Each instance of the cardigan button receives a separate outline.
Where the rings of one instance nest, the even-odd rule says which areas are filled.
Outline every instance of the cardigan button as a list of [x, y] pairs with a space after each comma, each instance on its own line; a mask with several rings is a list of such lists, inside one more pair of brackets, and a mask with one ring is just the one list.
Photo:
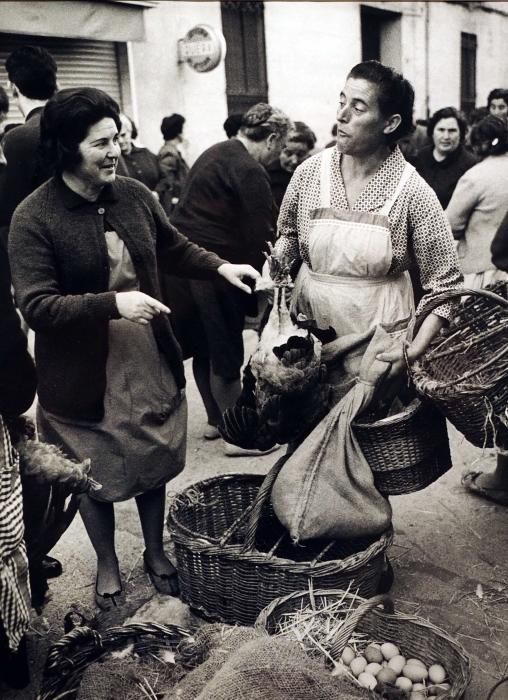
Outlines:
[[100, 215], [104, 215], [105, 211], [105, 209], [101, 207], [98, 210], [98, 214]]

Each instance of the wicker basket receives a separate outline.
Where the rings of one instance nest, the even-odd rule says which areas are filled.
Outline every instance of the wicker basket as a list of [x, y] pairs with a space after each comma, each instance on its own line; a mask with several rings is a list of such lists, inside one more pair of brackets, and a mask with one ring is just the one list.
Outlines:
[[378, 490], [385, 495], [398, 495], [415, 492], [428, 486], [444, 474], [452, 466], [445, 418], [427, 401], [417, 400], [410, 403], [404, 412], [381, 420], [370, 422], [363, 416], [353, 422], [354, 431], [367, 461], [373, 472], [375, 484]]
[[433, 300], [419, 319], [419, 324], [434, 309], [447, 301], [469, 295], [469, 299], [461, 305], [449, 328], [440, 333], [422, 357], [410, 367], [410, 374], [416, 388], [421, 394], [429, 398], [461, 433], [474, 445], [480, 447], [492, 447], [501, 439], [504, 444], [507, 436], [505, 411], [508, 404], [508, 314], [507, 283], [501, 283], [491, 287], [503, 295], [487, 290], [464, 290], [446, 293]]
[[346, 541], [312, 541], [303, 546], [293, 545], [286, 530], [275, 517], [269, 499], [273, 483], [287, 457], [283, 456], [274, 466], [266, 478], [251, 474], [235, 474], [216, 477], [198, 482], [174, 498], [169, 510], [168, 525], [175, 547], [182, 599], [206, 618], [230, 623], [253, 624], [261, 610], [274, 598], [307, 587], [311, 581], [322, 588], [348, 587], [351, 583], [366, 597], [376, 593], [384, 564], [384, 554], [394, 538], [391, 529], [378, 538]]
[[[343, 650], [354, 631], [366, 634], [373, 640], [380, 642], [390, 641], [396, 644], [404, 656], [421, 659], [427, 666], [437, 663], [443, 665], [446, 670], [451, 688], [449, 692], [440, 696], [440, 700], [459, 700], [463, 695], [470, 681], [471, 675], [469, 660], [463, 648], [445, 632], [422, 618], [394, 612], [393, 603], [387, 596], [379, 596], [366, 600], [341, 590], [317, 590], [313, 591], [297, 592], [272, 601], [260, 614], [256, 622], [256, 628], [271, 635], [276, 632], [278, 622], [284, 614], [294, 612], [313, 603], [318, 609], [321, 603], [331, 602], [343, 598], [348, 599], [354, 610], [339, 630], [331, 645], [329, 653], [335, 659], [339, 659]], [[384, 607], [384, 611], [378, 608], [381, 603]], [[379, 697], [375, 692], [373, 698]]]
[[134, 649], [138, 655], [155, 654], [164, 649], [175, 650], [182, 639], [190, 637], [189, 632], [175, 625], [164, 625], [157, 623], [133, 623], [112, 628], [101, 634], [87, 626], [77, 626], [65, 635], [50, 648], [48, 655], [41, 685], [37, 700], [54, 700], [64, 697], [69, 700], [76, 697], [84, 671], [90, 664], [111, 652], [121, 649], [130, 643], [134, 643]]

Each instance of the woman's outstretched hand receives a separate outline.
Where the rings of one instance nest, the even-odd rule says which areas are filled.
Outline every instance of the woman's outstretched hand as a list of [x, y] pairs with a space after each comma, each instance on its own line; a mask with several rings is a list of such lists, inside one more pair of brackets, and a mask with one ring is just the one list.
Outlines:
[[223, 263], [216, 271], [230, 283], [246, 292], [246, 293], [251, 294], [252, 290], [248, 285], [243, 282], [243, 278], [246, 277], [256, 281], [260, 276], [258, 271], [250, 265], [246, 264], [241, 264]]
[[159, 301], [139, 291], [131, 291], [129, 292], [120, 292], [116, 294], [116, 304], [119, 312], [122, 317], [128, 320], [139, 324], [146, 325], [156, 316], [161, 313], [170, 313], [170, 309]]

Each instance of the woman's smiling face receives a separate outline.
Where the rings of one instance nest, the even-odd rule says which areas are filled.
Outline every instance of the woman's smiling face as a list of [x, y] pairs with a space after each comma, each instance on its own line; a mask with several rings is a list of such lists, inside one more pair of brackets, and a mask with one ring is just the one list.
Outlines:
[[104, 185], [114, 182], [116, 175], [116, 168], [120, 154], [120, 148], [118, 142], [118, 128], [112, 118], [104, 118], [90, 127], [85, 138], [79, 145], [79, 152], [81, 156], [81, 161], [76, 167], [72, 175], [80, 180], [88, 187], [101, 190]]
[[390, 119], [383, 116], [379, 110], [378, 89], [376, 85], [362, 78], [348, 78], [339, 98], [339, 105], [337, 113], [337, 146], [339, 151], [349, 155], [367, 156], [373, 153], [386, 144], [386, 133], [394, 129], [389, 128]]

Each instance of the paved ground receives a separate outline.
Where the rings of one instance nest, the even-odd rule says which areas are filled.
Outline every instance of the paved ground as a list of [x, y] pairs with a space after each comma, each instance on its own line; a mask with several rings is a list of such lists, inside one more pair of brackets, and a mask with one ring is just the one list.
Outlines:
[[[473, 680], [466, 696], [467, 700], [486, 700], [488, 690], [495, 681], [508, 673], [508, 510], [466, 494], [460, 485], [460, 473], [475, 462], [491, 467], [495, 463], [493, 454], [472, 448], [454, 430], [450, 431], [454, 468], [436, 483], [419, 493], [393, 498], [395, 541], [391, 555], [396, 577], [391, 594], [399, 610], [419, 615], [446, 630], [463, 645], [471, 657]], [[5, 700], [30, 700], [35, 697], [41, 669], [49, 642], [61, 636], [63, 616], [74, 605], [91, 617], [93, 610], [94, 558], [80, 519], [76, 519], [53, 553], [62, 560], [65, 571], [63, 576], [51, 584], [52, 598], [46, 607], [43, 616], [34, 620], [30, 640], [34, 683], [29, 691], [4, 694]], [[189, 404], [190, 408], [188, 462], [185, 472], [170, 484], [170, 490], [175, 492], [194, 482], [213, 475], [229, 472], [252, 472], [265, 473], [274, 462], [274, 454], [259, 458], [227, 458], [222, 453], [220, 442], [207, 443], [200, 437], [206, 418], [187, 366]], [[117, 618], [108, 613], [98, 620], [101, 628], [123, 621], [154, 595], [142, 570], [140, 557], [143, 549], [140, 528], [133, 503], [128, 502], [117, 506], [118, 550], [120, 554], [122, 571], [127, 581], [128, 600]], [[187, 613], [176, 605], [165, 607], [166, 622], [189, 623]], [[508, 700], [508, 690], [495, 694], [495, 700]], [[160, 612], [163, 602], [154, 597], [151, 606]], [[247, 332], [247, 345], [252, 347], [253, 335]]]

